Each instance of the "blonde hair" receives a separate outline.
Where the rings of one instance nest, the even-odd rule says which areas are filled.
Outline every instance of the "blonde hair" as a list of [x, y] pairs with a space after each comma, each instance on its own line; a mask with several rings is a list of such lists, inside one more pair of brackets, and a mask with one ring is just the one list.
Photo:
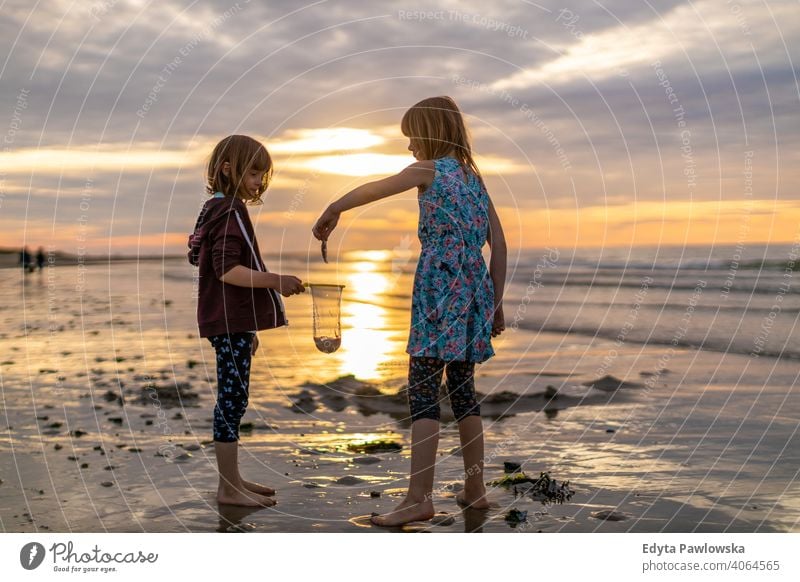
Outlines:
[[[263, 204], [261, 197], [266, 190], [272, 177], [273, 167], [272, 160], [266, 148], [258, 141], [250, 137], [242, 135], [232, 135], [223, 139], [215, 146], [208, 163], [206, 174], [206, 191], [210, 196], [219, 191], [228, 196], [237, 196], [246, 203], [257, 204]], [[262, 183], [257, 195], [253, 196], [244, 188], [243, 181], [245, 175], [248, 170], [257, 170], [265, 173]], [[230, 164], [229, 177], [222, 172], [222, 166], [226, 161]]]
[[404, 115], [401, 121], [401, 130], [418, 148], [424, 158], [431, 160], [443, 157], [452, 150], [466, 177], [470, 171], [483, 183], [482, 177], [472, 155], [471, 140], [461, 112], [453, 99], [448, 96], [438, 96], [424, 99], [411, 107]]

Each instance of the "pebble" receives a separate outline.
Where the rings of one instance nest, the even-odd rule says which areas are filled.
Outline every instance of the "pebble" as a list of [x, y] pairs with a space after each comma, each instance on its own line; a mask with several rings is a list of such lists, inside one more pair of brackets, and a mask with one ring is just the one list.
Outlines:
[[60, 450], [64, 447], [60, 444], [56, 443], [54, 446], [54, 449], [56, 450]]
[[515, 508], [511, 508], [506, 514], [504, 519], [508, 522], [514, 524], [518, 524], [527, 521], [527, 511], [522, 511]]
[[370, 497], [373, 498], [378, 498], [381, 496], [381, 492], [379, 491], [371, 491], [370, 493]]
[[194, 451], [199, 450], [202, 448], [199, 444], [195, 443], [190, 443], [192, 444], [185, 445], [183, 448], [188, 451]]
[[365, 482], [365, 480], [351, 475], [346, 475], [336, 480], [336, 483], [342, 485], [354, 485], [359, 484]]
[[367, 465], [371, 464], [380, 463], [382, 459], [378, 457], [374, 456], [361, 456], [357, 457], [353, 457], [352, 461], [354, 463]]
[[608, 521], [622, 521], [628, 519], [628, 516], [624, 513], [612, 510], [600, 510], [602, 511], [591, 512], [590, 516], [597, 519]]
[[111, 487], [113, 486], [113, 482], [109, 481], [104, 481], [99, 484], [104, 487]]
[[454, 524], [455, 520], [454, 516], [446, 512], [439, 512], [433, 516], [430, 521], [433, 525], [440, 526], [450, 526]]

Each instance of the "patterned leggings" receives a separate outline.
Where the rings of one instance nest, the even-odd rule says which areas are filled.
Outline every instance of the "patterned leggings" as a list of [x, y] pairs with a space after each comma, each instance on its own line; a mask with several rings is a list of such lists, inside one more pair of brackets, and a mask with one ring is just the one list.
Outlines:
[[474, 362], [460, 361], [446, 362], [438, 358], [410, 356], [408, 397], [412, 422], [424, 418], [440, 420], [439, 394], [443, 373], [446, 368], [446, 386], [455, 418], [459, 421], [470, 415], [480, 416], [480, 406], [476, 399], [474, 385]]
[[239, 440], [239, 425], [248, 405], [251, 352], [254, 335], [251, 331], [212, 336], [208, 338], [216, 352], [216, 363], [218, 386], [217, 399], [213, 419], [213, 441], [224, 442], [234, 442]]

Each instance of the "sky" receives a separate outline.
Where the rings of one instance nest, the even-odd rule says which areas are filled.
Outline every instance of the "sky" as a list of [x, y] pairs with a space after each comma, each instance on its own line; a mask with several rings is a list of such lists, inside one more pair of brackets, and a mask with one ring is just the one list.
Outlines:
[[[797, 187], [800, 170], [800, 5], [796, 0], [606, 1], [583, 0], [530, 2], [525, 0], [412, 2], [182, 1], [99, 0], [95, 2], [0, 0], [0, 247], [37, 246], [73, 253], [172, 254], [185, 252], [187, 235], [205, 198], [203, 171], [214, 144], [229, 134], [247, 134], [265, 143], [275, 162], [275, 176], [262, 205], [249, 207], [263, 253], [304, 252], [318, 245], [309, 230], [327, 204], [362, 183], [390, 175], [414, 161], [398, 126], [403, 113], [417, 101], [432, 95], [452, 95], [466, 116], [478, 162], [512, 248], [714, 244], [741, 244], [749, 241], [794, 242], [800, 237], [800, 204]], [[346, 213], [331, 240], [339, 250], [415, 248], [418, 210], [415, 190]]]

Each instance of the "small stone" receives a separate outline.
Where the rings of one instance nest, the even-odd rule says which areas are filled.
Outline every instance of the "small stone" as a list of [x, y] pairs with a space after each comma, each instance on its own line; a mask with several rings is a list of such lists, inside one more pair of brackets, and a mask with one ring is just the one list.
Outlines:
[[597, 519], [608, 521], [623, 521], [629, 518], [627, 515], [621, 512], [610, 510], [600, 510], [602, 511], [592, 512], [590, 516]]
[[378, 457], [374, 456], [361, 456], [357, 457], [354, 457], [352, 460], [353, 463], [362, 464], [366, 465], [380, 463], [382, 459]]
[[60, 450], [64, 447], [61, 444], [57, 443], [54, 445], [54, 449], [56, 450]]
[[445, 512], [439, 512], [433, 516], [430, 521], [433, 525], [440, 526], [449, 526], [455, 524], [455, 517]]
[[104, 481], [99, 484], [104, 487], [111, 487], [113, 486], [113, 482], [109, 481]]
[[89, 464], [85, 462], [80, 465], [80, 466], [83, 470], [84, 469], [89, 467]]
[[199, 450], [202, 448], [199, 444], [195, 443], [191, 443], [189, 444], [184, 446], [184, 449], [188, 451], [194, 451]]
[[370, 493], [370, 497], [373, 498], [378, 498], [381, 496], [381, 492], [379, 491], [371, 491]]
[[365, 480], [351, 475], [346, 475], [336, 480], [337, 484], [350, 486], [351, 485], [356, 485], [365, 482]]
[[518, 524], [527, 521], [527, 511], [522, 511], [515, 508], [511, 508], [506, 514], [504, 520], [512, 524]]

